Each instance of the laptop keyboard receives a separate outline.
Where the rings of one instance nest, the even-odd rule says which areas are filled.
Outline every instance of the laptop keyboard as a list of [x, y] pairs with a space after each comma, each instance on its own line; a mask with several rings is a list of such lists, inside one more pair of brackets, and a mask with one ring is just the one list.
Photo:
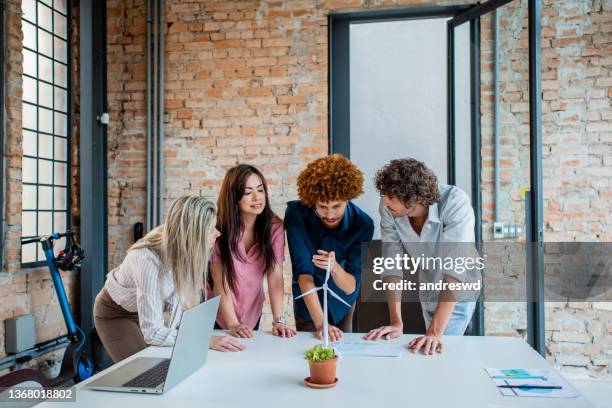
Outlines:
[[126, 387], [147, 388], [156, 388], [166, 380], [167, 373], [169, 368], [170, 358], [159, 363], [148, 370], [129, 381], [122, 386]]

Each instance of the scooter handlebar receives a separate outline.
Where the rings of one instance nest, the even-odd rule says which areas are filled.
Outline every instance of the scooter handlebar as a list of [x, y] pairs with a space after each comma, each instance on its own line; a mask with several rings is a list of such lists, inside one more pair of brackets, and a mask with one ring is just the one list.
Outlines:
[[37, 238], [34, 238], [26, 240], [22, 240], [21, 244], [27, 244], [31, 243], [38, 242], [40, 241], [40, 237], [35, 237]]
[[[21, 241], [22, 244], [28, 244], [37, 242], [41, 242], [41, 241], [46, 239], [50, 237], [48, 236], [39, 236], [30, 239], [24, 240]], [[72, 231], [68, 230], [68, 231], [61, 233], [54, 233], [50, 236], [55, 240], [57, 240], [63, 237], [68, 237], [73, 235]]]

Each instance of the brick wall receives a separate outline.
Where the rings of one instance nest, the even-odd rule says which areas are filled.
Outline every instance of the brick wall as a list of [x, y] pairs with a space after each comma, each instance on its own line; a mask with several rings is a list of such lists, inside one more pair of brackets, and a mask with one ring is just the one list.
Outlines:
[[[545, 239], [551, 241], [612, 241], [612, 112], [610, 100], [612, 94], [612, 1], [550, 2], [544, 11], [542, 32], [546, 47], [543, 52], [543, 98], [544, 158]], [[570, 302], [566, 304], [546, 303], [546, 330], [549, 360], [562, 367], [562, 372], [570, 376], [612, 378], [612, 304], [592, 302]]]
[[[611, 160], [612, 112], [610, 108], [611, 84], [612, 3], [597, 1], [544, 1], [542, 13], [542, 77], [543, 177], [545, 241], [611, 241]], [[520, 193], [521, 187], [529, 187], [528, 49], [527, 2], [523, 0], [506, 5], [500, 13], [500, 138], [501, 221], [524, 223], [524, 201]], [[609, 303], [579, 302], [558, 303], [546, 303], [546, 331], [548, 360], [560, 367], [562, 372], [573, 377], [593, 377], [611, 379], [610, 363], [612, 358], [612, 308]], [[483, 177], [483, 226], [486, 240], [492, 238], [493, 206], [492, 52], [491, 19], [487, 18], [482, 21]], [[526, 328], [526, 307], [525, 302], [486, 304], [485, 321], [486, 334], [524, 335]]]
[[[21, 0], [8, 0], [6, 6], [7, 13], [6, 22], [7, 37], [5, 53], [2, 59], [5, 64], [5, 80], [6, 134], [4, 142], [4, 174], [6, 185], [4, 195], [3, 239], [4, 263], [0, 272], [0, 338], [0, 358], [6, 356], [3, 320], [24, 314], [31, 314], [35, 317], [36, 331], [36, 343], [55, 338], [66, 333], [65, 325], [49, 273], [46, 268], [36, 268], [22, 269], [20, 263], [21, 216], [22, 132], [21, 122], [22, 112], [22, 63]], [[71, 186], [72, 192], [71, 203], [73, 222], [78, 222], [78, 68], [72, 72], [73, 89], [72, 96], [72, 127], [73, 131], [72, 148], [72, 175]], [[77, 302], [78, 274], [62, 272], [61, 274], [71, 306]], [[52, 367], [54, 363], [62, 358], [63, 350], [46, 354], [22, 366]], [[73, 7], [72, 46], [73, 68], [78, 66], [78, 7]]]
[[[286, 201], [296, 198], [295, 178], [307, 162], [327, 153], [327, 70], [327, 17], [331, 10], [385, 7], [423, 3], [419, 1], [224, 1], [190, 2], [173, 0], [166, 3], [165, 136], [165, 196], [170, 200], [187, 192], [196, 193], [215, 198], [226, 170], [239, 162], [247, 162], [258, 166], [267, 178], [273, 210], [282, 217]], [[111, 121], [109, 128], [109, 263], [111, 267], [120, 263], [132, 241], [133, 223], [145, 221], [146, 177], [145, 53], [146, 11], [144, 1], [110, 0], [107, 9], [109, 102]], [[290, 271], [285, 264], [286, 311], [291, 314]], [[266, 308], [263, 321], [264, 327], [272, 320]]]

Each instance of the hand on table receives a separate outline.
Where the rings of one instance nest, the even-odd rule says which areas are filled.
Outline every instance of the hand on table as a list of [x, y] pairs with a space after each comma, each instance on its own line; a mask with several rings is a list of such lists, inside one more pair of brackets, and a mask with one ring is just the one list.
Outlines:
[[253, 336], [252, 330], [247, 326], [243, 324], [240, 323], [229, 326], [228, 333], [233, 336], [235, 337], [242, 338], [252, 338]]
[[407, 347], [414, 352], [421, 350], [422, 354], [428, 355], [432, 355], [436, 352], [438, 353], [442, 353], [443, 347], [441, 337], [432, 335], [427, 335], [423, 336], [420, 336], [410, 341]]
[[[328, 327], [329, 341], [332, 342], [341, 340], [343, 334], [342, 330], [341, 330], [335, 326], [328, 324]], [[316, 325], [316, 336], [320, 339], [324, 338], [323, 337], [323, 326], [321, 323], [320, 325]]]
[[362, 337], [366, 340], [372, 340], [376, 341], [382, 338], [388, 340], [396, 338], [402, 335], [403, 331], [403, 325], [399, 324], [391, 324], [393, 325], [384, 326], [371, 330], [365, 335]]
[[288, 326], [281, 323], [273, 323], [272, 327], [272, 331], [273, 335], [281, 337], [292, 337], [296, 335], [296, 331], [292, 328]]
[[223, 352], [232, 351], [236, 352], [237, 351], [241, 351], [245, 349], [245, 345], [242, 344], [236, 340], [228, 336], [212, 336], [209, 348], [215, 350]]

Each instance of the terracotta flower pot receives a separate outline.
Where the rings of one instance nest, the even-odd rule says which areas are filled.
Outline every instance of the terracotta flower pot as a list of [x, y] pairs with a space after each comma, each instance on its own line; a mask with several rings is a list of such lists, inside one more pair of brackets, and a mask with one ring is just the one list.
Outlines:
[[310, 380], [312, 383], [325, 385], [334, 383], [336, 378], [336, 370], [338, 359], [337, 355], [334, 359], [321, 361], [309, 362], [310, 374]]

